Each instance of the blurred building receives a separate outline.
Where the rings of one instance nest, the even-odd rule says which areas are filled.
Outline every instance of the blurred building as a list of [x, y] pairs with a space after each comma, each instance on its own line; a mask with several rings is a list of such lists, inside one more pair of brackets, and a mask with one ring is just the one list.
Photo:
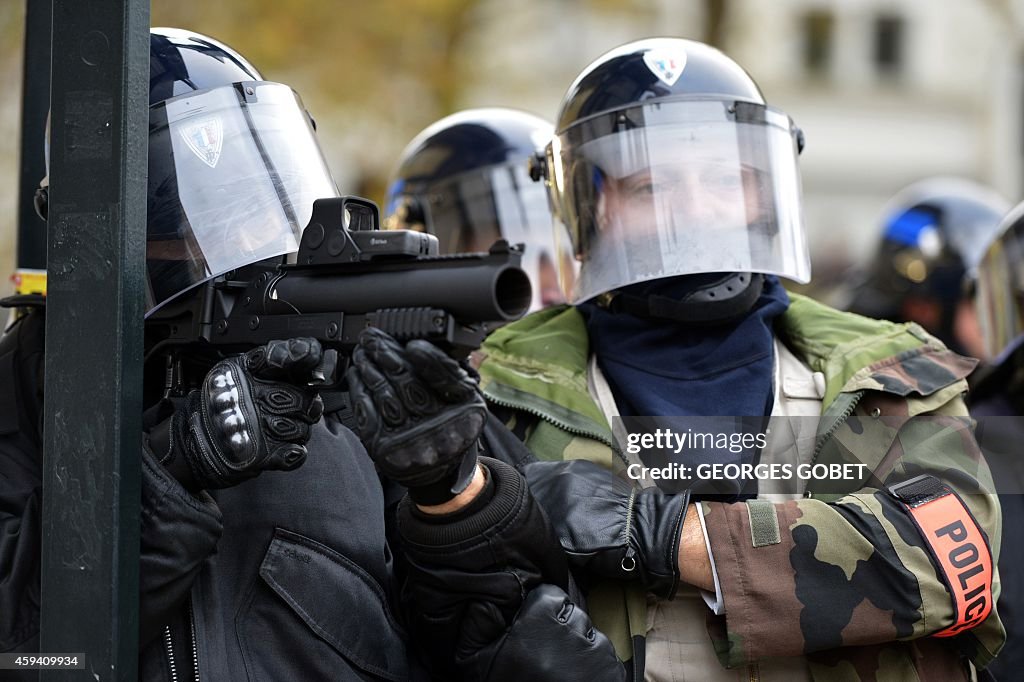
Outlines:
[[963, 175], [992, 186], [1014, 203], [1022, 197], [1024, 133], [1024, 64], [1019, 47], [1020, 31], [1011, 2], [993, 0], [736, 0], [726, 48], [752, 71], [771, 102], [787, 111], [806, 132], [807, 144], [802, 160], [806, 212], [818, 276], [839, 271], [836, 266], [867, 257], [879, 234], [881, 206], [900, 188], [922, 177], [940, 174]]

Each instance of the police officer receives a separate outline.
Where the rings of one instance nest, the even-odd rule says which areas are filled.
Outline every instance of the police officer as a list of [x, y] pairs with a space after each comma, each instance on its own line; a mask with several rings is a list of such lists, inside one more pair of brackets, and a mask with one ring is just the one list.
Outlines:
[[[213, 276], [295, 251], [314, 199], [337, 194], [301, 100], [289, 87], [267, 81], [238, 53], [206, 35], [162, 27], [151, 31], [151, 59], [147, 255], [147, 410], [145, 444], [140, 450], [142, 473], [140, 597], [141, 615], [140, 679], [153, 680], [319, 679], [370, 680], [418, 680], [418, 666], [410, 657], [396, 602], [391, 554], [385, 538], [384, 495], [378, 475], [355, 436], [334, 418], [321, 418], [325, 403], [309, 385], [316, 370], [330, 370], [318, 342], [309, 338], [275, 341], [240, 356], [211, 358], [187, 350], [178, 355], [185, 370], [165, 386], [161, 344], [198, 298], [216, 303], [221, 293], [210, 287]], [[14, 324], [0, 342], [0, 535], [0, 566], [0, 651], [38, 652], [43, 306], [38, 306]]]
[[1006, 521], [1000, 559], [1002, 587], [998, 602], [999, 612], [1007, 631], [1007, 644], [990, 669], [997, 680], [1013, 679], [1024, 666], [1024, 580], [1019, 569], [1024, 559], [1024, 469], [1018, 453], [1024, 429], [1021, 418], [1024, 414], [1024, 292], [1024, 204], [1019, 204], [1004, 216], [995, 234], [988, 244], [977, 270], [975, 300], [987, 355], [993, 360], [972, 376], [972, 387], [969, 396], [971, 413], [978, 421], [978, 439], [991, 465], [995, 479], [999, 483], [1000, 501]]
[[[415, 229], [437, 235], [441, 253], [486, 251], [499, 239], [526, 245], [522, 265], [533, 285], [532, 311], [565, 301], [557, 278], [560, 261], [569, 266], [572, 261], [565, 238], [558, 240], [550, 228], [551, 216], [546, 192], [528, 176], [528, 162], [551, 138], [552, 124], [532, 114], [515, 109], [495, 107], [465, 110], [445, 117], [424, 129], [403, 150], [389, 184], [385, 205], [385, 225], [392, 229]], [[562, 269], [571, 275], [570, 266]]]
[[[921, 328], [853, 317], [784, 291], [777, 276], [807, 282], [810, 270], [801, 214], [797, 157], [804, 138], [787, 115], [769, 106], [749, 75], [726, 55], [698, 42], [662, 37], [629, 43], [600, 56], [569, 86], [543, 166], [557, 217], [569, 231], [580, 268], [568, 305], [549, 308], [496, 331], [485, 343], [481, 387], [489, 406], [541, 462], [514, 457], [586, 591], [588, 613], [635, 680], [970, 679], [998, 653], [1004, 634], [991, 605], [1000, 516], [993, 494], [963, 494], [993, 489], [988, 469], [979, 460], [961, 395], [974, 362], [953, 354]], [[764, 433], [764, 445], [741, 449], [682, 451], [674, 465], [696, 468], [715, 456], [734, 465], [865, 463], [866, 471], [850, 479], [825, 482], [798, 479], [782, 489], [769, 480], [724, 480], [715, 488], [662, 494], [642, 472], [647, 463], [622, 432], [620, 417], [770, 417], [821, 417], [820, 431], [800, 418]], [[356, 369], [375, 387], [362, 399], [360, 433], [377, 461], [388, 460], [397, 476], [423, 475], [433, 459], [379, 445], [380, 434], [420, 420], [399, 415], [382, 431], [384, 415], [398, 415], [394, 399], [409, 407], [397, 351], [379, 354], [380, 340], [367, 339]], [[494, 474], [478, 469], [468, 486], [454, 488], [450, 508], [472, 509], [479, 520], [489, 506], [473, 491]], [[450, 422], [461, 436], [429, 454], [457, 452], [481, 430], [461, 417]], [[484, 449], [493, 454], [518, 452], [499, 431], [483, 428]], [[945, 546], [925, 530], [935, 520], [959, 539]], [[524, 550], [510, 542], [488, 556], [498, 565]], [[452, 583], [473, 574], [464, 563], [451, 571]], [[962, 574], [947, 573], [950, 552], [962, 565]], [[441, 612], [423, 599], [424, 612]], [[929, 520], [921, 512], [943, 508]]]
[[955, 351], [981, 358], [986, 357], [971, 292], [974, 271], [982, 254], [981, 249], [993, 236], [1009, 204], [992, 189], [967, 179], [952, 177], [933, 177], [912, 184], [895, 195], [885, 207], [882, 234], [864, 279], [854, 292], [848, 310], [862, 315], [901, 322], [916, 321]]

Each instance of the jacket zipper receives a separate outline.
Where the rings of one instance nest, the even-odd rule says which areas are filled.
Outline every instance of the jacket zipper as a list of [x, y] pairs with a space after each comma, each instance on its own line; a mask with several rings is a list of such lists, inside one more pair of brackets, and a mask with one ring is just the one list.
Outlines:
[[[198, 655], [196, 641], [196, 632], [193, 608], [189, 599], [187, 607], [192, 658], [194, 674], [194, 682], [200, 682], [200, 675], [198, 661]], [[167, 655], [171, 678], [171, 682], [178, 682], [178, 678], [176, 662], [170, 625], [166, 625], [164, 630], [163, 637], [165, 648]]]
[[191, 644], [195, 682], [200, 682], [200, 672], [198, 660], [198, 653], [196, 641], [196, 631], [194, 613], [190, 598], [188, 602], [188, 610]]
[[859, 391], [851, 395], [850, 402], [836, 418], [827, 430], [818, 441], [812, 456], [811, 463], [815, 463], [826, 442], [831, 438], [838, 429], [849, 417], [859, 403], [864, 394], [864, 391]]
[[636, 552], [630, 542], [631, 530], [634, 514], [634, 507], [637, 491], [632, 488], [627, 504], [626, 518], [623, 533], [623, 542], [627, 548], [625, 553], [620, 563], [621, 568], [626, 572], [631, 572], [635, 570], [637, 565], [635, 557]]
[[168, 660], [170, 673], [172, 682], [177, 682], [178, 679], [177, 674], [170, 627], [168, 624], [164, 630], [163, 637]]
[[[834, 420], [828, 428], [817, 441], [811, 460], [812, 465], [816, 462], [826, 443], [850, 416], [856, 408], [864, 394], [863, 390], [851, 394], [849, 403], [843, 410]], [[812, 491], [807, 490], [803, 495], [807, 498], [813, 497]]]
[[616, 444], [611, 440], [599, 433], [572, 426], [537, 409], [502, 399], [498, 399], [485, 392], [486, 400], [500, 406], [525, 412], [541, 419], [571, 434], [586, 437], [608, 446], [623, 463], [627, 466], [631, 463]]
[[748, 666], [748, 682], [759, 682], [759, 672], [758, 665], [755, 663]]

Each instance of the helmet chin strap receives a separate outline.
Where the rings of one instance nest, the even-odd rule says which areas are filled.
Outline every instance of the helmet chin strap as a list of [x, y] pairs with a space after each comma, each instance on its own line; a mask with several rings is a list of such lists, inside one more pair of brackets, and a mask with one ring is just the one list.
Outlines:
[[736, 321], [742, 318], [753, 308], [763, 289], [765, 278], [761, 273], [724, 273], [709, 281], [704, 277], [688, 275], [674, 279], [681, 282], [692, 280], [694, 284], [681, 298], [657, 294], [637, 294], [625, 289], [606, 293], [597, 298], [597, 304], [614, 313], [625, 313], [638, 317], [650, 319], [663, 319], [703, 326], [714, 326]]

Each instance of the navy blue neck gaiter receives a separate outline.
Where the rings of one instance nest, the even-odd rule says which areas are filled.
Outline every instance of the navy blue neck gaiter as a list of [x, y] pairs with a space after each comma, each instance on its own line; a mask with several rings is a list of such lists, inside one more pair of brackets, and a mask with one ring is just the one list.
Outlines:
[[[770, 415], [773, 402], [773, 321], [789, 307], [788, 295], [776, 277], [767, 276], [761, 294], [748, 314], [737, 320], [715, 326], [697, 326], [672, 320], [639, 318], [626, 313], [613, 313], [593, 303], [580, 304], [579, 308], [586, 321], [591, 349], [611, 388], [621, 415], [627, 417], [763, 417]], [[670, 461], [691, 465], [701, 462], [688, 462], [687, 452], [700, 461], [741, 462], [755, 460], [759, 452], [747, 450], [737, 453], [719, 448], [687, 450], [670, 457]], [[693, 279], [688, 277], [656, 281], [644, 292], [680, 298], [693, 287]]]

